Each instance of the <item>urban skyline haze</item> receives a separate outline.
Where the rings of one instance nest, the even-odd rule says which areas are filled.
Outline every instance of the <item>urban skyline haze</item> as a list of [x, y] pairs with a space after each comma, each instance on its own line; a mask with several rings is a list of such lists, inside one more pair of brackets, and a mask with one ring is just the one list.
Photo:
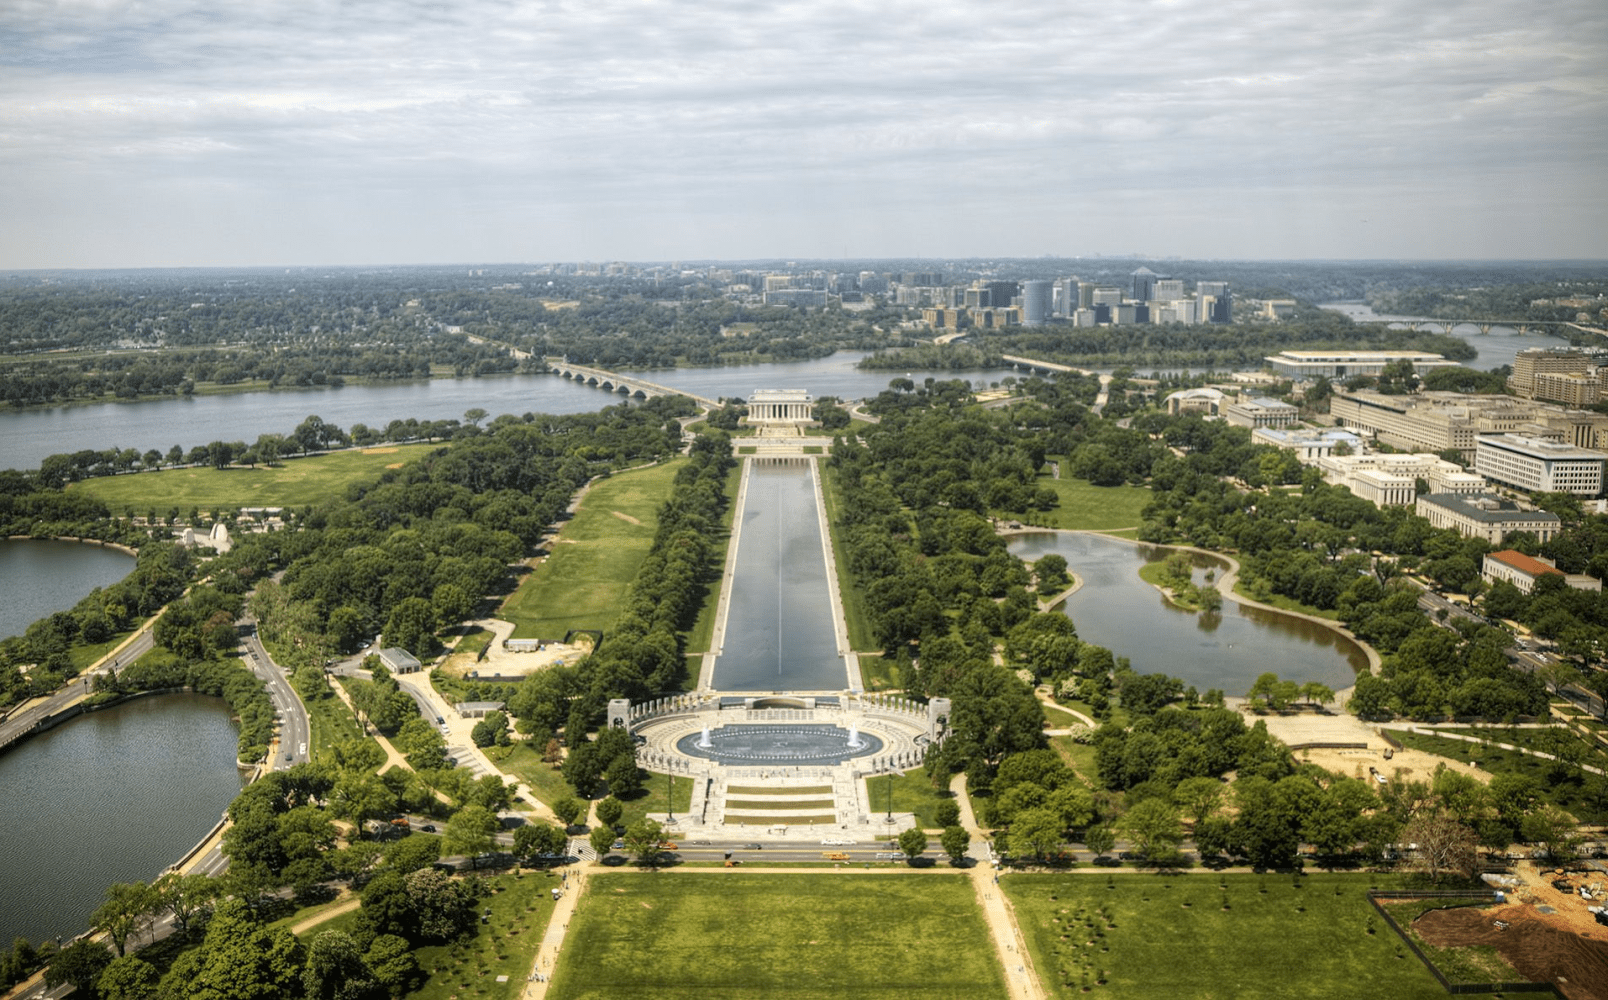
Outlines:
[[1596, 0], [1487, 0], [1439, 6], [1374, 0], [1334, 8], [1259, 0], [1154, 0], [1136, 3], [754, 2], [280, 2], [234, 5], [174, 0], [10, 0], [0, 33], [0, 268], [527, 261], [1078, 255], [1135, 252], [1203, 258], [1608, 258], [1608, 7]]

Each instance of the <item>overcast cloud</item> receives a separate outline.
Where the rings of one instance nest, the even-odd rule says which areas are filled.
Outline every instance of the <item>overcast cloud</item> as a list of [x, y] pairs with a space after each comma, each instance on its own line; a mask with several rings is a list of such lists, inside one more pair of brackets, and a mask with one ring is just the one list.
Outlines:
[[1313, 0], [1162, 0], [1115, 2], [649, 2], [409, 2], [0, 0], [0, 267], [1077, 254], [1131, 252], [1200, 257], [1608, 257], [1608, 5], [1599, 0], [1320, 3]]

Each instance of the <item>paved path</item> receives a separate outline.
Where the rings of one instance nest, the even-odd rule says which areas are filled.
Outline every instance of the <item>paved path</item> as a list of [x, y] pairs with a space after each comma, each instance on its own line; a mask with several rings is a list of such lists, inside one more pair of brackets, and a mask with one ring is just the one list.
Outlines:
[[736, 497], [733, 502], [733, 514], [715, 619], [712, 631], [709, 650], [703, 654], [698, 687], [702, 691], [713, 691], [713, 672], [716, 659], [722, 653], [732, 592], [732, 583], [735, 575], [737, 554], [740, 537], [752, 463], [744, 459]]
[[[1555, 755], [1540, 751], [1466, 735], [1440, 731], [1431, 725], [1407, 723], [1391, 726], [1395, 728], [1426, 735], [1458, 740], [1479, 745], [1488, 744], [1503, 749], [1547, 760], [1558, 760]], [[1581, 769], [1590, 773], [1601, 775], [1605, 774], [1605, 769], [1583, 763], [1578, 765]]]
[[586, 887], [587, 872], [572, 868], [568, 872], [561, 895], [550, 917], [542, 942], [538, 949], [523, 996], [527, 1000], [538, 1000], [545, 997], [562, 948], [570, 920]]
[[965, 774], [952, 777], [950, 788], [960, 808], [959, 824], [970, 833], [972, 844], [969, 852], [976, 863], [968, 872], [980, 910], [983, 915], [1005, 976], [1010, 996], [1041, 1000], [1046, 994], [1033, 967], [1012, 908], [1000, 890], [998, 872], [984, 860], [988, 857], [987, 836], [978, 824], [969, 797]]

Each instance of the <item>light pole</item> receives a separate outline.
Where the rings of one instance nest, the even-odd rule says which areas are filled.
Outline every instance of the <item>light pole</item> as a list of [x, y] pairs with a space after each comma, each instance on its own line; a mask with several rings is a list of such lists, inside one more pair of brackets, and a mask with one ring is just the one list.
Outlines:
[[673, 825], [675, 821], [673, 810], [673, 777], [671, 773], [666, 771], [667, 787], [667, 825]]

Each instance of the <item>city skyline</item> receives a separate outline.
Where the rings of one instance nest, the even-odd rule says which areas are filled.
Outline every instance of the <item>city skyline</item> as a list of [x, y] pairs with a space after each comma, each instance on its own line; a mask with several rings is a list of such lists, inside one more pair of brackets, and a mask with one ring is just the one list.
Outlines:
[[1496, 0], [1440, 11], [1376, 2], [1339, 11], [1179, 0], [1089, 10], [1037, 4], [891, 3], [873, 15], [851, 3], [599, 3], [568, 9], [515, 2], [443, 7], [403, 0], [352, 6], [268, 4], [236, 9], [175, 0], [128, 3], [13, 4], [0, 31], [0, 268], [405, 264], [488, 261], [1151, 255], [1227, 259], [1590, 259], [1607, 257], [1608, 9], [1580, 0], [1537, 8]]

